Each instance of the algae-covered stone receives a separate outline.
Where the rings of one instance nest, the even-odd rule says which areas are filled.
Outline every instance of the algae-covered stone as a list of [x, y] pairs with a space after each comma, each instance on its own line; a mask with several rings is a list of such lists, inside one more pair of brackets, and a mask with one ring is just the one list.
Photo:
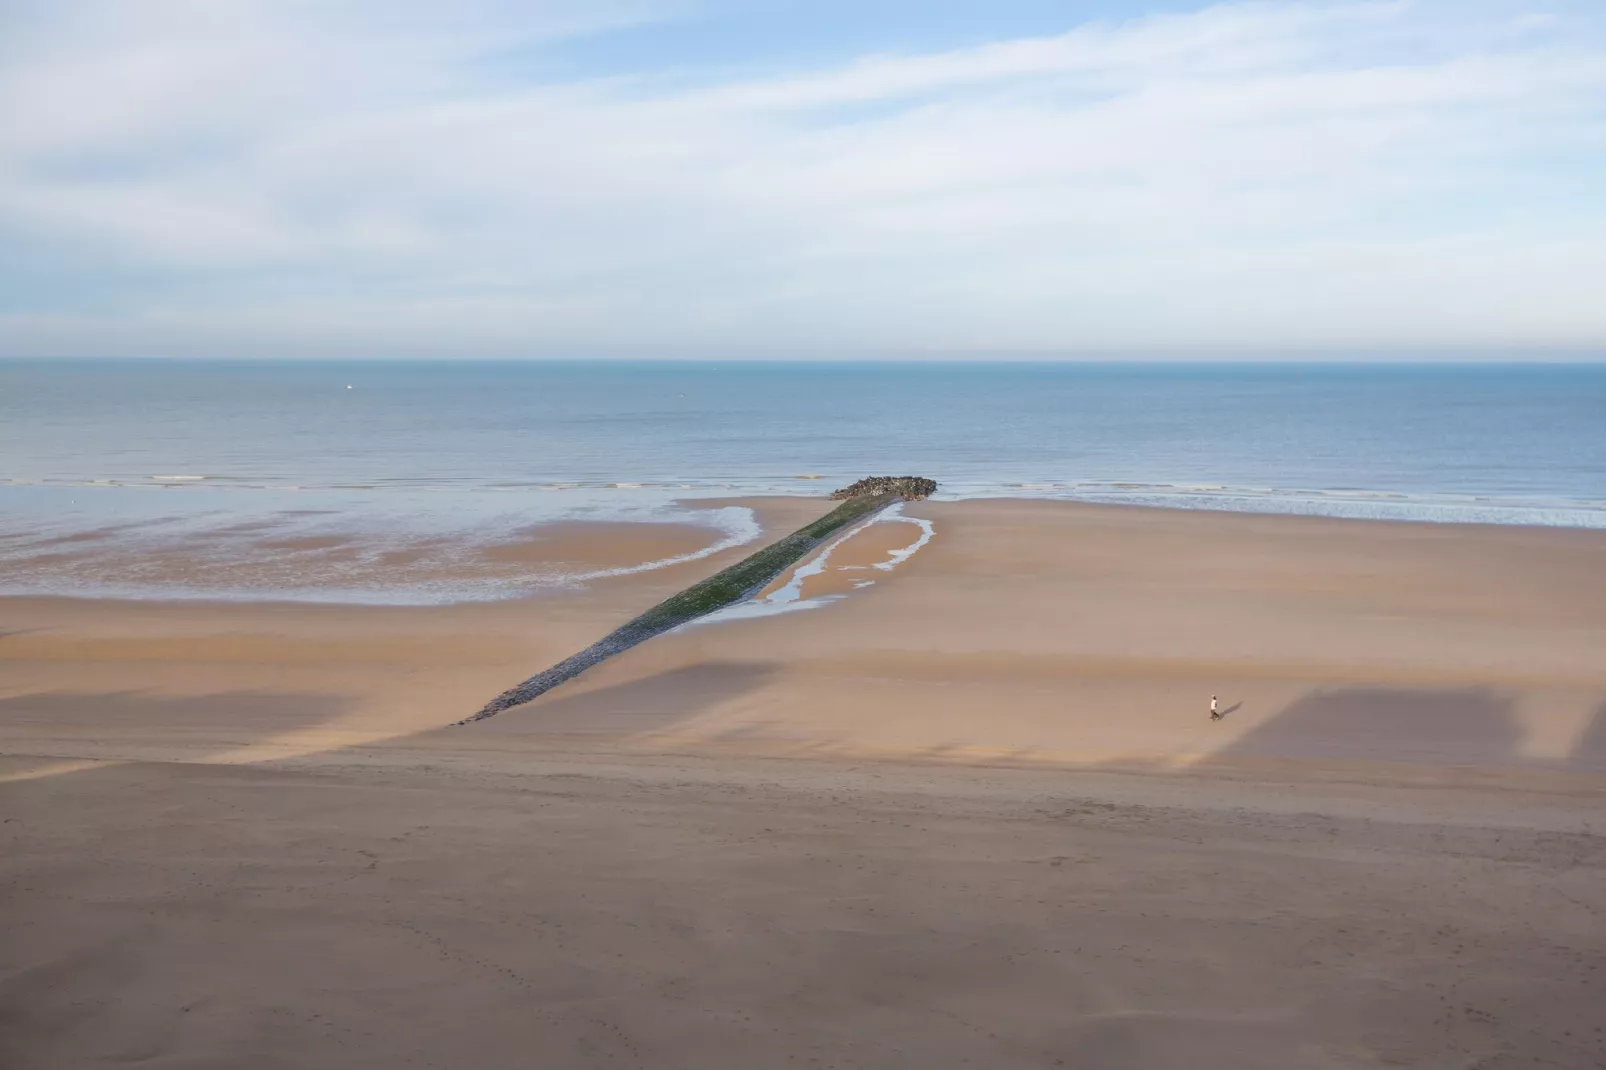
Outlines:
[[687, 622], [750, 597], [832, 535], [898, 501], [924, 499], [937, 489], [934, 481], [920, 477], [870, 477], [832, 494], [832, 500], [843, 500], [843, 504], [795, 532], [664, 601], [587, 648], [497, 696], [481, 710], [456, 724], [468, 724], [530, 701], [603, 660]]

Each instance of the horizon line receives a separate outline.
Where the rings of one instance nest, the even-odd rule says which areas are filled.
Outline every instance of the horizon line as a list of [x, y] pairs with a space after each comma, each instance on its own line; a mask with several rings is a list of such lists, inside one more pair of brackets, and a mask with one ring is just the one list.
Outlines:
[[452, 355], [412, 354], [316, 355], [281, 354], [219, 355], [174, 354], [72, 355], [0, 354], [0, 363], [16, 364], [87, 363], [344, 364], [352, 363], [641, 365], [646, 364], [790, 364], [849, 365], [900, 364], [1091, 365], [1394, 365], [1463, 365], [1580, 366], [1606, 364], [1606, 349], [1579, 351], [1500, 351], [1477, 353], [1315, 353], [1306, 355], [1206, 354], [1189, 355], [1161, 354], [1135, 356], [942, 353], [863, 355], [638, 355]]

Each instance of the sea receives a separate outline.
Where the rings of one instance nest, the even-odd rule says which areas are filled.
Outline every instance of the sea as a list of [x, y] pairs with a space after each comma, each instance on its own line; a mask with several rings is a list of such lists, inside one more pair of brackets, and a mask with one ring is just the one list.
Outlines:
[[940, 482], [939, 499], [1009, 497], [1410, 521], [1606, 528], [1606, 365], [908, 362], [0, 360], [0, 594], [294, 600], [419, 604], [512, 597], [593, 578], [476, 561], [475, 551], [563, 521], [695, 522], [716, 531], [705, 554], [759, 538], [752, 512], [738, 504], [696, 508], [698, 499], [823, 494], [867, 474], [926, 475]]

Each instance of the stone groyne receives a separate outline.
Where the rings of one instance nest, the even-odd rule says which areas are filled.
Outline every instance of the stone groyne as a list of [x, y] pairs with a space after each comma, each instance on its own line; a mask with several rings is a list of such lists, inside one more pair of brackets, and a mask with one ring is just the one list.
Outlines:
[[921, 500], [936, 492], [937, 486], [935, 481], [924, 477], [908, 476], [897, 477], [877, 476], [863, 479], [832, 493], [831, 500], [847, 500], [863, 496], [891, 492], [903, 500]]
[[920, 477], [870, 477], [833, 493], [832, 498], [843, 503], [812, 523], [662, 602], [580, 652], [496, 696], [476, 713], [455, 723], [461, 726], [488, 718], [512, 707], [527, 703], [608, 658], [692, 620], [752, 596], [834, 534], [856, 522], [869, 517], [897, 501], [924, 499], [936, 490], [936, 482]]

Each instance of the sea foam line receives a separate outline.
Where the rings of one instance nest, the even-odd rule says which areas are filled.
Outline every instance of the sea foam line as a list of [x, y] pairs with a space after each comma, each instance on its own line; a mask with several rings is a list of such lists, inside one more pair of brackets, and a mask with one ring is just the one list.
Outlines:
[[[1357, 488], [1339, 489], [1238, 485], [1201, 481], [1155, 481], [1041, 478], [1034, 480], [946, 480], [935, 500], [950, 501], [996, 498], [1024, 498], [1226, 511], [1444, 523], [1471, 523], [1606, 529], [1606, 500], [1593, 496], [1536, 496], [1505, 493], [1431, 492]], [[180, 473], [126, 478], [0, 477], [0, 487], [28, 487], [143, 490], [190, 494], [253, 491], [333, 491], [359, 489], [379, 492], [499, 494], [574, 492], [628, 496], [679, 491], [681, 497], [795, 495], [800, 475], [757, 476], [738, 480], [562, 480], [486, 485], [459, 479], [385, 479], [366, 484], [286, 484], [284, 476], [195, 474]]]

